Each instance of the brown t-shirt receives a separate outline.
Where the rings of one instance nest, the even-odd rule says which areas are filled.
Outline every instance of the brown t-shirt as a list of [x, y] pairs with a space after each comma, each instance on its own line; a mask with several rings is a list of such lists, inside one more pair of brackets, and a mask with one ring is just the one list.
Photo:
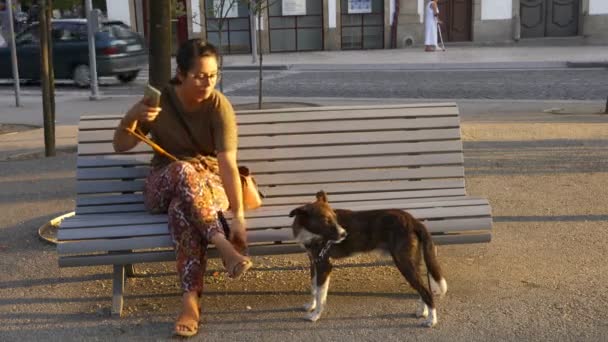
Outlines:
[[[214, 155], [220, 152], [233, 151], [237, 149], [237, 131], [235, 113], [230, 103], [225, 96], [215, 89], [208, 99], [204, 100], [200, 109], [194, 112], [185, 112], [181, 103], [176, 94], [173, 86], [167, 86], [162, 93], [160, 103], [161, 111], [155, 121], [140, 125], [143, 133], [150, 133], [152, 139], [165, 150], [180, 159], [186, 160], [200, 156]], [[162, 166], [168, 164], [171, 160], [155, 152], [151, 162], [152, 166]], [[179, 110], [185, 122], [194, 136], [194, 143], [177, 116], [176, 110]]]

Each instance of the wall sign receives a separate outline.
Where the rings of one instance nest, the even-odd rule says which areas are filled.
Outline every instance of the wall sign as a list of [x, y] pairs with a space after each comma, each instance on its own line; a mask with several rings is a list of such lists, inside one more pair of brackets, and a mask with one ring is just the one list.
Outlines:
[[282, 14], [283, 16], [287, 16], [306, 15], [306, 0], [282, 0]]
[[348, 3], [348, 13], [350, 14], [371, 13], [372, 11], [371, 0], [349, 0]]

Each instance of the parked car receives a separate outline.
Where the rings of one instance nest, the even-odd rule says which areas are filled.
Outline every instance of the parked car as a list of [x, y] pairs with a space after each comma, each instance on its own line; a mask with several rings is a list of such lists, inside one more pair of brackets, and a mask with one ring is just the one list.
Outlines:
[[[125, 24], [119, 21], [106, 21], [101, 24], [101, 28], [95, 35], [95, 41], [97, 68], [98, 76], [114, 76], [124, 84], [135, 80], [140, 70], [147, 65], [148, 53], [145, 41], [141, 35], [133, 31]], [[72, 79], [77, 86], [84, 87], [90, 85], [90, 75], [87, 30], [87, 19], [59, 19], [52, 21], [52, 40], [54, 73], [55, 79]], [[20, 78], [26, 80], [40, 80], [40, 51], [39, 28], [38, 23], [33, 23], [16, 36], [16, 41]], [[0, 78], [12, 78], [12, 67], [9, 47], [0, 48]]]

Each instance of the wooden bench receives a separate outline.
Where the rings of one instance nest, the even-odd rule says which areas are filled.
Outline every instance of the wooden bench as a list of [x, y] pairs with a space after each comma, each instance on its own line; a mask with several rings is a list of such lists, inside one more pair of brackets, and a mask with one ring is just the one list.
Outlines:
[[[262, 208], [247, 213], [248, 235], [251, 255], [281, 254], [304, 251], [292, 239], [289, 211], [300, 204], [312, 201], [316, 192], [324, 189], [334, 207], [357, 210], [387, 208], [400, 208], [425, 221], [437, 244], [451, 244], [489, 242], [491, 238], [491, 207], [486, 199], [466, 195], [458, 107], [454, 104], [405, 105], [342, 107], [314, 107], [276, 110], [242, 111], [237, 114], [239, 129], [239, 163], [247, 166], [253, 171], [266, 198]], [[82, 116], [79, 129], [76, 214], [62, 223], [58, 233], [59, 265], [63, 267], [100, 265], [113, 265], [113, 300], [112, 313], [121, 315], [125, 278], [135, 263], [170, 261], [175, 259], [165, 215], [151, 215], [145, 211], [141, 194], [152, 150], [144, 143], [127, 153], [118, 154], [113, 152], [111, 140], [120, 116]]]

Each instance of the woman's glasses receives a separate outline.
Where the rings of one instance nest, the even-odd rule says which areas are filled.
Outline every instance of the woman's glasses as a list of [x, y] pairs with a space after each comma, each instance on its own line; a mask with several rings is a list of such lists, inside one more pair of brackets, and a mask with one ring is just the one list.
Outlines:
[[207, 80], [212, 81], [218, 81], [221, 76], [219, 72], [215, 72], [217, 73], [209, 73], [211, 74], [202, 73], [196, 74], [190, 73], [190, 75], [193, 79], [194, 80], [198, 82], [202, 82]]

